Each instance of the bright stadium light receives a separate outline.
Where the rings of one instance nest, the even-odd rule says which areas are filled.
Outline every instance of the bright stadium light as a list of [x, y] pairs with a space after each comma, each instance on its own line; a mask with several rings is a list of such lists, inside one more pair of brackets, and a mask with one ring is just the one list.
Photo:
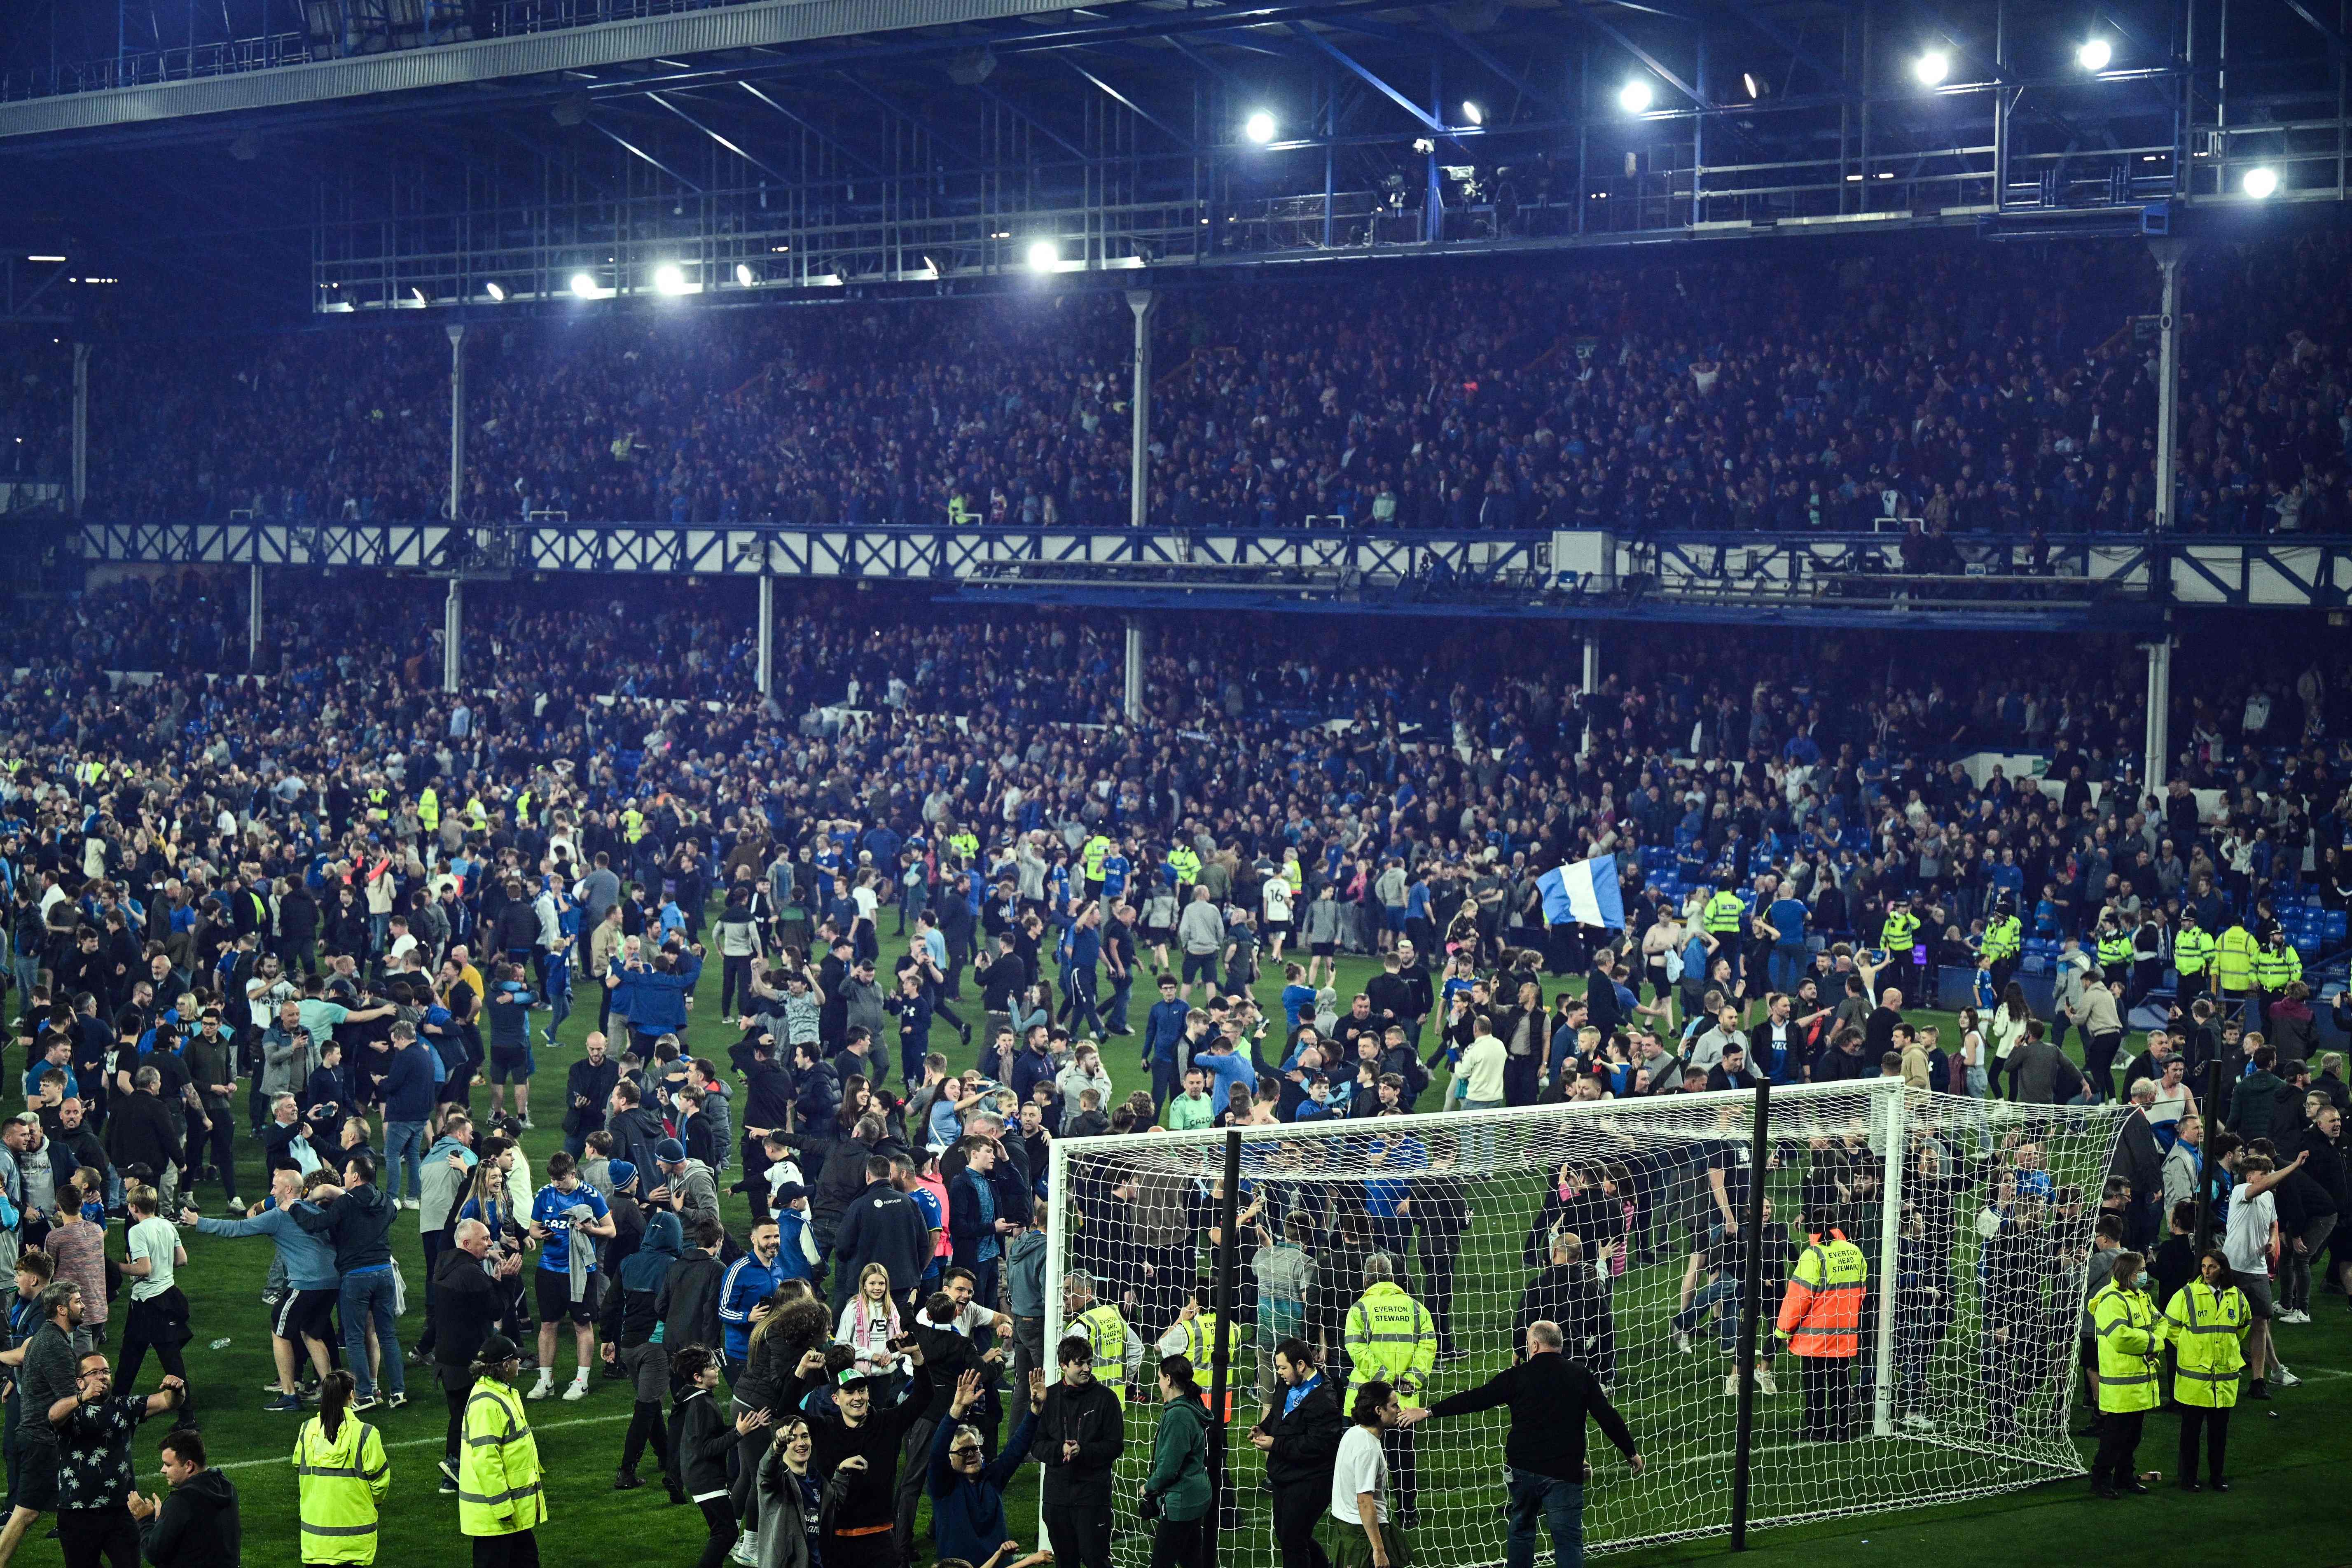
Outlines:
[[2105, 70], [2113, 58], [2112, 44], [2103, 38], [2091, 38], [2079, 47], [2076, 58], [2080, 68], [2095, 73]]
[[2247, 195], [2259, 199], [2268, 198], [2278, 190], [2279, 179], [2275, 170], [2266, 166], [2259, 166], [2247, 171], [2242, 180], [2242, 189]]
[[1918, 57], [1914, 66], [1914, 74], [1923, 85], [1933, 87], [1941, 84], [1950, 73], [1950, 60], [1948, 54], [1939, 50], [1930, 50]]
[[1057, 268], [1060, 259], [1057, 247], [1053, 241], [1041, 239], [1033, 243], [1027, 249], [1027, 263], [1032, 270], [1040, 274], [1051, 273]]
[[1275, 117], [1268, 111], [1262, 110], [1250, 113], [1244, 121], [1244, 133], [1251, 142], [1263, 146], [1274, 138], [1277, 128]]
[[656, 291], [664, 296], [676, 297], [687, 293], [688, 285], [683, 268], [676, 263], [662, 263], [655, 270], [653, 279]]
[[1481, 127], [1484, 123], [1484, 110], [1482, 106], [1474, 100], [1465, 100], [1460, 107], [1464, 121], [1471, 127]]
[[502, 302], [508, 298], [507, 291], [503, 286], [493, 280], [485, 284], [485, 292], [493, 302]]
[[600, 289], [595, 278], [590, 273], [583, 271], [572, 275], [570, 280], [570, 289], [574, 295], [583, 300], [593, 300], [599, 296]]
[[739, 285], [747, 288], [752, 286], [756, 280], [754, 271], [748, 263], [739, 262], [734, 268], [735, 279]]
[[1654, 90], [1646, 80], [1636, 79], [1624, 84], [1617, 98], [1622, 111], [1631, 114], [1642, 114], [1649, 110], [1654, 100]]

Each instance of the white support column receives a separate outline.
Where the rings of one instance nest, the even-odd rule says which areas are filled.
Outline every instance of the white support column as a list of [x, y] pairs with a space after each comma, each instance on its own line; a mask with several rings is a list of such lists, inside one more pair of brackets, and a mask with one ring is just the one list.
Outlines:
[[[1601, 684], [1600, 652], [1596, 631], [1589, 628], [1584, 634], [1582, 647], [1582, 667], [1580, 692], [1589, 703]], [[1580, 757], [1589, 755], [1593, 749], [1593, 740], [1588, 724], [1580, 752]]]
[[78, 521], [84, 514], [88, 487], [89, 343], [79, 342], [73, 345], [72, 466], [71, 513]]
[[464, 601], [463, 579], [454, 574], [449, 580], [445, 607], [443, 677], [442, 690], [454, 695], [459, 691], [462, 668], [463, 607]]
[[1874, 1264], [1879, 1309], [1875, 1345], [1869, 1351], [1874, 1360], [1873, 1431], [1880, 1437], [1894, 1436], [1894, 1348], [1896, 1321], [1896, 1278], [1904, 1184], [1907, 1157], [1907, 1100], [1900, 1079], [1881, 1079], [1879, 1119], [1885, 1156], [1879, 1255]]
[[1148, 527], [1150, 471], [1150, 416], [1152, 369], [1151, 321], [1156, 309], [1156, 293], [1147, 289], [1126, 290], [1125, 298], [1135, 318], [1134, 372], [1132, 397], [1130, 526], [1139, 531]]
[[757, 688], [763, 699], [771, 694], [772, 680], [774, 616], [774, 578], [764, 570], [765, 560], [759, 581], [757, 642]]
[[[1042, 1342], [1042, 1358], [1049, 1384], [1059, 1375], [1055, 1352], [1064, 1329], [1064, 1260], [1070, 1243], [1066, 1202], [1070, 1165], [1068, 1141], [1055, 1140], [1048, 1146], [1049, 1172], [1046, 1199], [1047, 1252], [1043, 1272], [1044, 1335]], [[1040, 1502], [1039, 1548], [1052, 1550]]]
[[461, 521], [465, 464], [466, 422], [466, 392], [463, 345], [467, 329], [463, 322], [453, 322], [445, 327], [452, 348], [450, 381], [451, 391], [449, 483], [446, 515], [452, 524]]
[[248, 671], [257, 665], [263, 636], [263, 602], [264, 569], [257, 560], [249, 566], [248, 608]]
[[1145, 707], [1145, 680], [1144, 668], [1148, 652], [1148, 636], [1139, 615], [1126, 617], [1123, 676], [1123, 715], [1129, 724], [1139, 724], [1143, 721]]
[[2144, 645], [2147, 661], [2143, 779], [2143, 793], [2160, 796], [2167, 786], [2168, 769], [2169, 675], [2173, 639], [2168, 636]]
[[2155, 237], [2148, 242], [2162, 274], [2162, 298], [2159, 319], [2159, 377], [2156, 459], [2154, 525], [2159, 534], [2175, 531], [2179, 335], [2179, 270], [2188, 246], [2184, 240]]

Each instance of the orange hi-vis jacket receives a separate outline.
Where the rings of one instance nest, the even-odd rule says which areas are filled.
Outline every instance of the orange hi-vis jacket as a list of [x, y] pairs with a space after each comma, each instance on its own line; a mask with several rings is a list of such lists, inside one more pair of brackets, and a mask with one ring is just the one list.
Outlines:
[[1813, 1235], [1788, 1282], [1775, 1324], [1793, 1355], [1852, 1359], [1859, 1354], [1859, 1327], [1867, 1272], [1863, 1252], [1833, 1227], [1822, 1235]]

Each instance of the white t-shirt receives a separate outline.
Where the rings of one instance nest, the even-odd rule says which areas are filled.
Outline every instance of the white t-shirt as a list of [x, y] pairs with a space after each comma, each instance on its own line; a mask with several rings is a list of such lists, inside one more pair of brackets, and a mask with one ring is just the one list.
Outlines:
[[2271, 1190], [2251, 1197], [2242, 1186], [2231, 1193], [2224, 1238], [2224, 1251], [2232, 1271], [2261, 1275], [2268, 1271], [2267, 1255], [2271, 1232], [2275, 1217], [2275, 1201]]
[[146, 1218], [131, 1226], [126, 1237], [126, 1258], [130, 1260], [147, 1259], [152, 1267], [146, 1278], [131, 1278], [128, 1281], [131, 1300], [144, 1302], [173, 1289], [175, 1276], [175, 1252], [180, 1243], [177, 1229], [159, 1215]]
[[860, 918], [870, 921], [875, 918], [879, 903], [878, 897], [871, 888], [861, 885], [852, 889], [851, 896]]
[[1358, 1495], [1369, 1492], [1378, 1499], [1378, 1522], [1388, 1523], [1391, 1510], [1386, 1493], [1388, 1469], [1379, 1432], [1351, 1422], [1339, 1447], [1335, 1466], [1330, 1512], [1335, 1519], [1360, 1529]]
[[1265, 882], [1263, 889], [1263, 906], [1265, 917], [1268, 921], [1287, 923], [1292, 919], [1292, 895], [1288, 883], [1277, 875]]

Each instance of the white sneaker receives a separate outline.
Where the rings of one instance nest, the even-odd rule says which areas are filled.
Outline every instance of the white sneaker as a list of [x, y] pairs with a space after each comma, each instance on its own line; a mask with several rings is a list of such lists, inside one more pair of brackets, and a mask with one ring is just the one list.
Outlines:
[[750, 1565], [754, 1568], [759, 1561], [756, 1535], [745, 1534], [739, 1537], [738, 1542], [730, 1553], [730, 1559], [733, 1563]]
[[1673, 1341], [1675, 1349], [1681, 1354], [1693, 1354], [1693, 1345], [1689, 1332], [1675, 1332]]
[[1759, 1365], [1755, 1372], [1756, 1385], [1759, 1391], [1769, 1395], [1778, 1394], [1777, 1382], [1769, 1369]]
[[2275, 1381], [2278, 1386], [2284, 1388], [2298, 1386], [2303, 1381], [2282, 1364], [2278, 1370]]
[[1932, 1430], [1934, 1422], [1922, 1414], [1915, 1412], [1905, 1415], [1902, 1419], [1905, 1426], [1918, 1430]]
[[2300, 1310], [2289, 1310], [2278, 1314], [2278, 1321], [2290, 1323], [2307, 1324], [2312, 1321], [2308, 1313]]
[[589, 1390], [588, 1385], [584, 1381], [574, 1381], [567, 1386], [562, 1396], [565, 1402], [578, 1402], [587, 1397]]
[[553, 1393], [552, 1380], [543, 1379], [535, 1384], [526, 1395], [527, 1399], [537, 1401], [549, 1398]]
[[1736, 1371], [1726, 1375], [1724, 1382], [1724, 1394], [1729, 1398], [1737, 1398], [1738, 1393]]

